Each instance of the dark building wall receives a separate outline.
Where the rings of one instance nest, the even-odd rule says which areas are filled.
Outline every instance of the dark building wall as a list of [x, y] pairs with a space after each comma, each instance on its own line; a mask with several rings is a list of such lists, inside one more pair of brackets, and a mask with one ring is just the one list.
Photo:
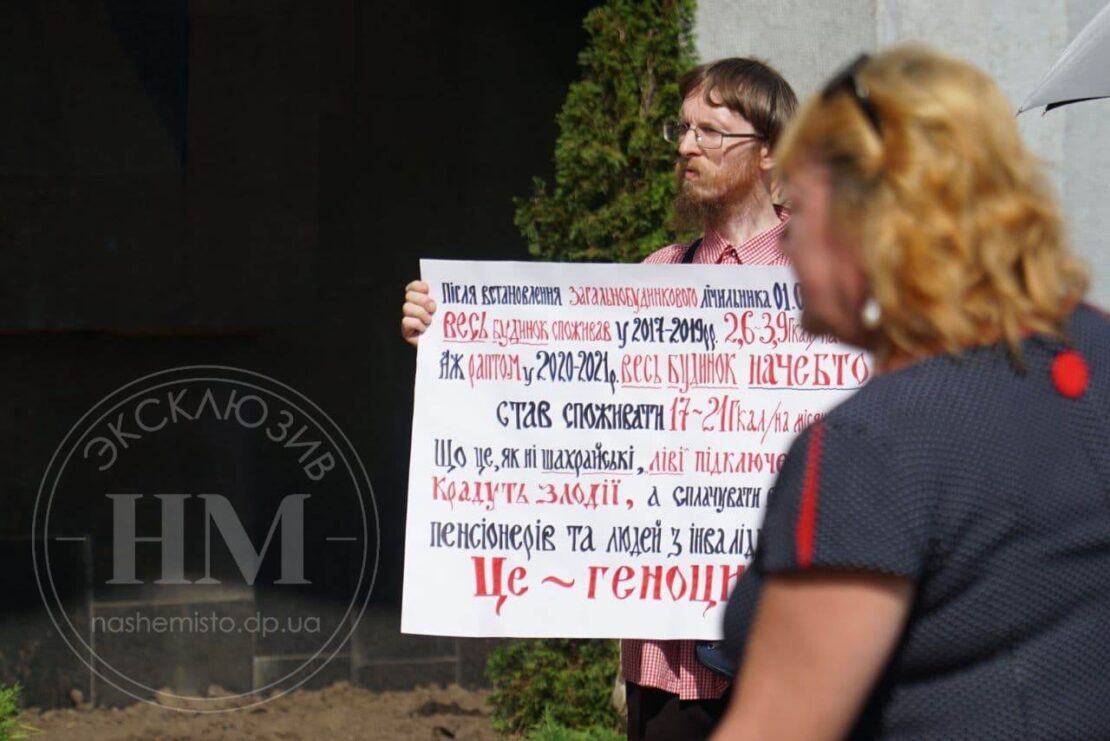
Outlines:
[[[351, 676], [374, 688], [453, 678], [477, 682], [485, 643], [398, 636], [414, 353], [397, 337], [402, 286], [418, 274], [418, 258], [528, 259], [512, 221], [512, 196], [526, 194], [533, 174], [550, 175], [557, 112], [585, 40], [580, 24], [590, 2], [413, 4], [344, 0], [18, 0], [0, 5], [0, 94], [8, 103], [0, 120], [0, 367], [5, 515], [0, 522], [8, 568], [0, 629], [0, 682], [22, 679], [40, 705], [62, 703], [72, 685], [90, 691], [88, 675], [48, 626], [31, 576], [27, 540], [38, 485], [50, 456], [71, 425], [104, 394], [140, 376], [172, 366], [204, 363], [237, 366], [275, 377], [310, 397], [345, 430], [367, 467], [381, 518], [380, 566], [369, 613], [330, 678]], [[74, 599], [99, 599], [103, 552], [71, 553], [88, 561], [89, 583], [73, 585]]]

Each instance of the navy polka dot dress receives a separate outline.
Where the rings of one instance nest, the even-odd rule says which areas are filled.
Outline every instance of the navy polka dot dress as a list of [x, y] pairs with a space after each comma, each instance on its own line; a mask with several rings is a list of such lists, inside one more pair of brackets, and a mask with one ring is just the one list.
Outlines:
[[1034, 336], [1022, 342], [1023, 368], [1016, 368], [1002, 346], [976, 348], [958, 356], [936, 357], [878, 377], [797, 438], [768, 503], [757, 555], [730, 598], [725, 619], [726, 649], [740, 658], [764, 580], [771, 575], [814, 568], [848, 569], [904, 576], [915, 581], [916, 594], [905, 631], [852, 733], [854, 739], [1110, 739], [1110, 320], [1084, 305], [1068, 318], [1065, 341]]

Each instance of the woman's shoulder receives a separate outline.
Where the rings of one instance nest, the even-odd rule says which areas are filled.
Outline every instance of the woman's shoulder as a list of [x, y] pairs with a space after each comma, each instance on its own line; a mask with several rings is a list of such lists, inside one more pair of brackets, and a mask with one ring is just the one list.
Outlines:
[[1021, 362], [1015, 362], [1004, 345], [984, 346], [956, 355], [934, 356], [892, 372], [875, 376], [856, 393], [826, 414], [825, 424], [829, 427], [862, 430], [881, 438], [897, 438], [912, 434], [917, 440], [935, 433], [939, 439], [950, 441], [965, 432], [970, 434], [1002, 416], [1008, 416], [1026, 400], [1048, 393], [1054, 393], [1052, 364], [1057, 355], [1067, 349], [1077, 350], [1084, 358], [1092, 385], [1110, 385], [1110, 315], [1094, 306], [1083, 304], [1076, 308], [1065, 323], [1063, 340], [1033, 337], [1023, 342]]
[[1098, 306], [1088, 303], [1084, 303], [1077, 307], [1070, 316], [1065, 326], [1065, 332], [1069, 340], [1073, 342], [1085, 351], [1097, 355], [1101, 354], [1110, 358], [1110, 313]]
[[970, 371], [977, 375], [982, 375], [981, 371], [963, 359], [949, 356], [939, 356], [924, 360], [894, 372], [875, 376], [850, 397], [829, 411], [824, 420], [826, 427], [866, 433], [876, 437], [885, 437], [910, 427], [915, 427], [936, 418], [937, 413], [952, 409], [954, 403], [973, 395], [982, 383], [968, 377]]

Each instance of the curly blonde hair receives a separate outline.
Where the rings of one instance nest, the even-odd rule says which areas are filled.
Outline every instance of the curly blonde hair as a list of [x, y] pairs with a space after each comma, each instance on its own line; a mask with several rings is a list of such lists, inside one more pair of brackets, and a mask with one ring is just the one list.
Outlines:
[[[1086, 269], [1069, 251], [1061, 214], [1040, 162], [1024, 145], [1007, 99], [987, 75], [969, 64], [920, 47], [903, 45], [881, 53], [859, 65], [854, 76], [865, 88], [867, 101], [861, 102], [848, 87], [809, 100], [784, 135], [776, 151], [776, 162], [787, 180], [792, 169], [806, 162], [825, 166], [832, 180], [833, 218], [846, 229], [857, 230], [861, 261], [882, 312], [877, 353], [919, 357], [1004, 340], [1017, 358], [1021, 336], [1032, 331], [1059, 336], [1065, 318], [1084, 295], [1088, 281]], [[877, 129], [865, 114], [868, 101], [875, 115]]]

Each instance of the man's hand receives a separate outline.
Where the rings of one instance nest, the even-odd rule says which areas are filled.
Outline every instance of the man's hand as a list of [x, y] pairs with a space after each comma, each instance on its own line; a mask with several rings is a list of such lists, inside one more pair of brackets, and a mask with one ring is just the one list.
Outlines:
[[430, 289], [427, 283], [418, 280], [407, 284], [405, 291], [405, 302], [402, 309], [401, 333], [404, 340], [413, 346], [417, 346], [420, 337], [431, 323], [436, 307], [434, 300], [429, 295]]

